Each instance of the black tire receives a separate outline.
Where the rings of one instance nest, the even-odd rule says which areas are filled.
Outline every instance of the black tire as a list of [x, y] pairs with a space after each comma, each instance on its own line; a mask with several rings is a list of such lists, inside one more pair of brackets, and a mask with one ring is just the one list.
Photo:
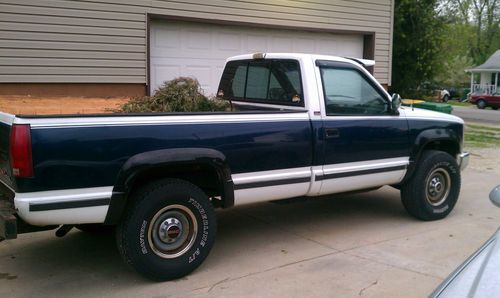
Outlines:
[[485, 109], [486, 105], [486, 102], [483, 100], [481, 99], [477, 101], [476, 104], [478, 109]]
[[161, 281], [179, 278], [188, 274], [197, 268], [208, 255], [215, 241], [216, 227], [216, 218], [214, 210], [209, 199], [203, 191], [194, 185], [183, 180], [171, 179], [165, 179], [150, 184], [133, 193], [129, 199], [130, 203], [123, 218], [116, 231], [118, 249], [125, 262], [147, 278]]
[[104, 235], [111, 234], [115, 231], [115, 226], [106, 225], [100, 224], [82, 224], [80, 225], [76, 225], [75, 227], [81, 231], [84, 232], [91, 234], [100, 235]]
[[445, 103], [449, 101], [450, 98], [449, 95], [444, 95], [442, 99], [442, 102], [446, 102]]
[[416, 169], [409, 181], [402, 186], [401, 191], [401, 197], [403, 205], [409, 214], [421, 220], [429, 221], [441, 219], [445, 217], [451, 212], [455, 205], [459, 196], [461, 183], [460, 170], [455, 159], [447, 153], [441, 151], [429, 150], [423, 152]]

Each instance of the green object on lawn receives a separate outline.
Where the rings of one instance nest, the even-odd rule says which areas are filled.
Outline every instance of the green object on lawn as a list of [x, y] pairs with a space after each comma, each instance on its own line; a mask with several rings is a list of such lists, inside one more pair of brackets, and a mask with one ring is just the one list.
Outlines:
[[468, 97], [469, 92], [470, 94], [470, 88], [464, 88], [462, 94], [462, 96], [460, 98], [461, 101], [463, 101], [467, 99]]
[[419, 103], [412, 105], [416, 108], [426, 109], [444, 113], [451, 114], [451, 113], [453, 109], [451, 105], [449, 104], [442, 103], [428, 102], [421, 102], [423, 103]]

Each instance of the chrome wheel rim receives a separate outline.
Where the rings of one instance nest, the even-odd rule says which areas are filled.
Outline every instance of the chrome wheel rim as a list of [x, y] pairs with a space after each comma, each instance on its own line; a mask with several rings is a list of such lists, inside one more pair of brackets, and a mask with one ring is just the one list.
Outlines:
[[438, 206], [442, 204], [447, 198], [449, 194], [451, 187], [451, 181], [449, 173], [443, 168], [438, 168], [433, 171], [426, 179], [426, 198], [428, 203], [433, 206]]
[[170, 205], [159, 210], [153, 217], [149, 226], [148, 233], [148, 241], [151, 248], [155, 254], [163, 258], [175, 258], [180, 256], [187, 252], [193, 245], [197, 234], [197, 222], [196, 218], [191, 210], [184, 206], [175, 204], [177, 205]]

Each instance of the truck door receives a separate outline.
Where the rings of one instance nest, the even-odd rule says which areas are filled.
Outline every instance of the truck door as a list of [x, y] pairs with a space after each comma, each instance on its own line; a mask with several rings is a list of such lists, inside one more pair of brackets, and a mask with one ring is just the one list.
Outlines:
[[324, 157], [322, 174], [315, 177], [315, 181], [321, 181], [320, 194], [335, 193], [371, 188], [400, 182], [406, 172], [406, 168], [409, 162], [408, 125], [404, 116], [391, 113], [389, 97], [367, 72], [356, 65], [349, 63], [326, 61], [316, 61], [318, 69], [322, 92], [322, 113], [323, 127], [319, 137], [324, 138]]

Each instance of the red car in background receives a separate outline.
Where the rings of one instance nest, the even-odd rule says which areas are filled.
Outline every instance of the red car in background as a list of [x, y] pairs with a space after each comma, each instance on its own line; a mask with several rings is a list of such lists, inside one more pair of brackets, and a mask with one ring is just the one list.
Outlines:
[[473, 104], [476, 104], [479, 109], [483, 109], [489, 106], [493, 108], [491, 109], [497, 110], [500, 106], [500, 92], [498, 91], [490, 95], [486, 94], [474, 94], [470, 96], [469, 102]]

